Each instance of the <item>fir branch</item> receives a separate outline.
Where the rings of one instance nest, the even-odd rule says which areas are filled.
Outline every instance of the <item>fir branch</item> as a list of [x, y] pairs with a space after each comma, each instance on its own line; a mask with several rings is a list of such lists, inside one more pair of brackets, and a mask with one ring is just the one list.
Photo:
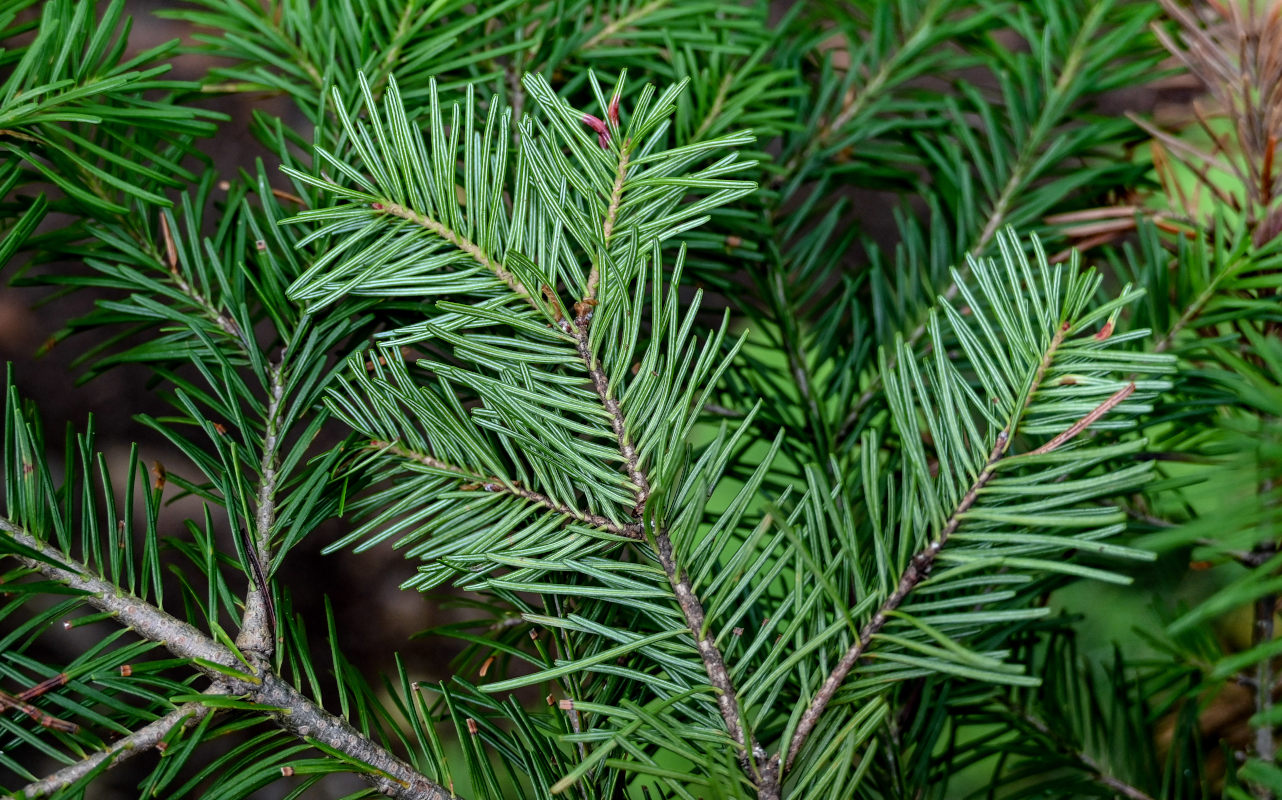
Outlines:
[[1020, 404], [1014, 411], [1007, 426], [1000, 431], [981, 471], [953, 510], [937, 537], [910, 559], [896, 587], [861, 630], [858, 638], [847, 650], [821, 686], [800, 719], [783, 762], [783, 771], [790, 769], [826, 708], [855, 665], [865, 654], [873, 638], [881, 631], [890, 616], [929, 573], [936, 558], [950, 537], [960, 526], [966, 513], [975, 502], [980, 492], [992, 477], [1005, 454], [1018, 425], [1037, 391], [1059, 348], [1069, 327], [1065, 322], [1052, 338]]
[[[275, 724], [301, 738], [330, 747], [371, 768], [370, 772], [360, 774], [380, 792], [398, 800], [455, 800], [455, 794], [436, 784], [346, 722], [324, 710], [269, 669], [260, 665], [252, 675], [244, 670], [251, 669], [239, 655], [187, 623], [133, 595], [126, 593], [116, 584], [93, 575], [87, 567], [68, 560], [65, 555], [5, 517], [0, 517], [0, 529], [31, 555], [10, 554], [24, 566], [70, 588], [84, 593], [84, 601], [99, 610], [113, 615], [116, 621], [142, 638], [160, 643], [176, 657], [193, 660], [193, 666], [216, 682], [226, 682], [228, 692], [276, 709], [268, 714]], [[227, 671], [243, 674], [243, 679], [229, 679]]]
[[[1031, 169], [1040, 163], [1042, 148], [1066, 112], [1063, 100], [1079, 75], [1087, 51], [1093, 44], [1109, 4], [1100, 4], [1094, 7], [1078, 31], [1066, 56], [1064, 66], [1041, 107], [1037, 117], [1014, 160], [1014, 164], [985, 219], [977, 239], [967, 251], [969, 257], [980, 257], [1005, 224], [1013, 202], [1024, 190]], [[840, 427], [837, 440], [842, 442], [846, 438], [868, 405], [879, 394], [883, 372], [875, 372], [870, 379], [870, 385], [862, 392]], [[960, 290], [960, 283], [970, 272], [960, 264], [954, 277], [939, 295], [943, 302], [952, 302]], [[927, 323], [924, 319], [904, 338], [908, 348], [914, 348], [926, 333]]]
[[1149, 794], [1106, 771], [1102, 765], [1082, 749], [1068, 742], [1043, 720], [1029, 712], [1026, 708], [1017, 707], [1008, 701], [1001, 699], [1001, 703], [1010, 712], [1018, 715], [1020, 719], [1055, 744], [1061, 752], [1070, 756], [1081, 764], [1096, 782], [1129, 800], [1155, 800]]
[[[248, 348], [249, 344], [236, 322], [206, 299], [203, 295], [184, 278], [178, 268], [178, 259], [177, 248], [166, 216], [163, 212], [160, 216], [161, 232], [165, 247], [165, 261], [173, 284], [197, 306], [212, 321], [225, 333], [232, 338], [243, 348]], [[136, 232], [134, 237], [139, 244], [148, 250], [159, 260], [160, 256], [146, 239]]]
[[[947, 0], [936, 0], [923, 9], [911, 28], [898, 39], [898, 46], [883, 58], [878, 67], [861, 86], [854, 90], [845, 98], [839, 111], [810, 135], [801, 150], [786, 161], [770, 183], [777, 188], [796, 179], [810, 163], [850, 121], [882, 97], [882, 91], [897, 84], [896, 76], [908, 72], [904, 67], [919, 55], [917, 50], [924, 41], [929, 41], [939, 23], [941, 14], [949, 5]], [[782, 205], [774, 211], [776, 216], [783, 211]]]
[[631, 13], [625, 14], [617, 19], [604, 25], [601, 30], [588, 39], [581, 48], [582, 51], [587, 52], [592, 50], [621, 31], [652, 13], [661, 9], [668, 4], [668, 0], [653, 0], [649, 4], [642, 6]]
[[[110, 769], [134, 757], [148, 752], [157, 745], [176, 728], [194, 725], [213, 711], [212, 707], [196, 702], [190, 702], [182, 705], [168, 714], [111, 743], [108, 747], [16, 791], [13, 796], [19, 798], [35, 798], [52, 794], [73, 784], [99, 769]], [[220, 683], [216, 682], [203, 692], [208, 695], [224, 694], [228, 690]]]

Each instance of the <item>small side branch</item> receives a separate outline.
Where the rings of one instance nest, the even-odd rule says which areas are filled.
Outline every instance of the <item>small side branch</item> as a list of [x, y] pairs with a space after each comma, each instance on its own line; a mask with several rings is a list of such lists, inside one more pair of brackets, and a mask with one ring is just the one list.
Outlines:
[[178, 268], [178, 251], [166, 217], [162, 214], [160, 218], [161, 232], [165, 247], [165, 259], [174, 285], [196, 305], [225, 333], [233, 338], [244, 347], [248, 347], [245, 337], [235, 321], [215, 306], [187, 281]]
[[950, 536], [959, 527], [963, 515], [977, 499], [980, 491], [991, 478], [1007, 447], [1009, 440], [1009, 433], [1004, 430], [999, 433], [985, 466], [952, 514], [938, 537], [912, 558], [904, 571], [896, 588], [861, 630], [859, 637], [845, 653], [828, 676], [804, 713], [793, 736], [784, 763], [784, 771], [791, 768], [802, 747], [816, 726], [827, 706], [857, 662], [863, 657], [873, 637], [881, 631], [890, 615], [929, 573], [937, 556]]
[[654, 0], [647, 5], [642, 6], [634, 11], [606, 24], [581, 47], [580, 52], [588, 52], [650, 14], [661, 9], [668, 4], [668, 0]]
[[412, 451], [394, 443], [374, 440], [370, 444], [371, 448], [388, 452], [435, 469], [452, 472], [470, 481], [472, 485], [492, 491], [510, 494], [527, 500], [575, 521], [603, 529], [617, 535], [638, 540], [644, 538], [640, 523], [619, 523], [603, 515], [581, 510], [556, 501], [541, 493], [495, 477], [485, 477], [425, 454]]
[[[864, 656], [871, 641], [884, 626], [889, 616], [929, 573], [938, 554], [961, 523], [964, 515], [976, 501], [980, 492], [992, 477], [1000, 461], [1004, 458], [1012, 436], [1048, 371], [1067, 333], [1068, 323], [1064, 323], [1053, 335], [1033, 376], [1021, 406], [1015, 410], [1006, 428], [999, 432], [982, 470], [952, 512], [937, 537], [911, 559], [901, 576], [897, 586], [863, 627], [857, 640], [850, 646], [821, 686], [804, 713], [794, 734], [783, 762], [783, 772], [791, 768], [805, 743], [814, 730], [826, 708], [857, 662]], [[1134, 391], [1134, 383], [1110, 398], [1079, 422], [1044, 446], [1045, 453], [1075, 436]]]
[[[188, 726], [197, 723], [211, 712], [211, 707], [198, 703], [186, 703], [168, 714], [125, 736], [109, 745], [106, 749], [93, 754], [38, 781], [32, 782], [15, 793], [16, 798], [36, 798], [51, 794], [75, 783], [101, 767], [105, 761], [108, 769], [154, 748], [173, 730], [181, 725]], [[222, 694], [226, 688], [216, 684], [204, 693], [209, 694]]]
[[425, 228], [460, 250], [466, 253], [484, 267], [489, 270], [514, 292], [534, 305], [534, 301], [529, 292], [510, 271], [493, 259], [478, 245], [440, 222], [399, 204], [386, 202], [373, 204], [375, 209], [414, 223]]
[[1114, 408], [1133, 393], [1137, 386], [1133, 382], [1128, 384], [1111, 396], [1068, 429], [1062, 432], [1040, 447], [1032, 451], [1033, 454], [1042, 454], [1051, 452], [1075, 437]]
[[[1275, 617], [1279, 596], [1271, 592], [1255, 601], [1252, 634], [1252, 647], [1261, 647], [1272, 641], [1275, 633]], [[1254, 685], [1255, 714], [1266, 715], [1273, 710], [1273, 693], [1275, 677], [1271, 658], [1265, 657], [1257, 664]], [[1255, 757], [1271, 765], [1276, 762], [1277, 744], [1272, 723], [1266, 722], [1255, 728], [1254, 745]], [[1269, 787], [1257, 784], [1253, 795], [1261, 800], [1272, 800], [1277, 796]]]
[[16, 696], [0, 690], [0, 709], [18, 711], [32, 719], [43, 727], [68, 733], [75, 733], [80, 729], [77, 724], [66, 721], [47, 713], [27, 702], [29, 698], [23, 694]]
[[1046, 722], [1031, 714], [1027, 710], [1019, 708], [1007, 702], [1001, 703], [1011, 712], [1020, 716], [1024, 722], [1052, 741], [1064, 753], [1069, 755], [1080, 763], [1084, 769], [1091, 773], [1095, 781], [1129, 800], [1155, 800], [1151, 795], [1119, 778], [1108, 773], [1101, 764], [1084, 751], [1066, 741], [1051, 728]]

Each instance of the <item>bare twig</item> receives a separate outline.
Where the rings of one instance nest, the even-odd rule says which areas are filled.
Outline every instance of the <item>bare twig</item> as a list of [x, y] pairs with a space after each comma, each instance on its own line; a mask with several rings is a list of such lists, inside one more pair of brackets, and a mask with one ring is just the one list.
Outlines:
[[[1278, 594], [1270, 593], [1257, 599], [1254, 608], [1254, 622], [1252, 630], [1252, 647], [1260, 647], [1266, 645], [1274, 639], [1274, 620], [1278, 599]], [[1273, 707], [1273, 694], [1274, 672], [1271, 657], [1261, 658], [1256, 668], [1254, 695], [1255, 701], [1255, 714], [1267, 716]], [[1265, 722], [1255, 727], [1255, 757], [1269, 764], [1275, 763], [1277, 750], [1272, 723]], [[1270, 788], [1261, 784], [1256, 784], [1255, 796], [1261, 800], [1273, 800], [1275, 794]]]
[[0, 690], [0, 709], [19, 711], [32, 719], [43, 727], [68, 733], [75, 733], [80, 729], [77, 724], [63, 720], [39, 709], [27, 702], [28, 698], [21, 696], [15, 696]]
[[1051, 452], [1075, 437], [1119, 404], [1136, 390], [1136, 386], [1133, 382], [1128, 384], [1111, 396], [1069, 428], [1056, 436], [1041, 446], [1032, 451], [1033, 454], [1042, 454]]
[[[135, 596], [122, 592], [119, 586], [93, 575], [86, 566], [71, 561], [63, 554], [4, 517], [0, 519], [0, 531], [39, 556], [11, 555], [26, 567], [82, 593], [85, 603], [115, 616], [117, 622], [144, 639], [160, 643], [176, 657], [193, 660], [191, 666], [226, 686], [228, 692], [277, 710], [266, 713], [275, 724], [299, 737], [336, 750], [371, 768], [360, 775], [378, 791], [396, 800], [457, 800], [455, 795], [427, 778], [343, 720], [323, 709], [263, 665], [252, 670], [229, 648], [211, 639], [192, 625]], [[241, 679], [230, 678], [228, 673], [240, 673]]]

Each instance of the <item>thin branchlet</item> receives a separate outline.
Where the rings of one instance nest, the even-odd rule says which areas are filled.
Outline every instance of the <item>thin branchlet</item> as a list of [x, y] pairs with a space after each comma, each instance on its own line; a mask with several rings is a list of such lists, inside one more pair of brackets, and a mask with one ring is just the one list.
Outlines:
[[473, 258], [476, 262], [491, 272], [513, 292], [538, 307], [530, 292], [509, 270], [483, 250], [479, 245], [440, 222], [403, 205], [390, 202], [374, 203], [375, 210], [409, 221], [426, 229]]
[[509, 494], [522, 498], [574, 521], [597, 527], [615, 534], [633, 539], [644, 538], [640, 523], [620, 523], [603, 515], [579, 509], [554, 500], [545, 494], [526, 488], [515, 482], [495, 477], [482, 475], [443, 461], [430, 455], [414, 451], [397, 443], [373, 440], [368, 447], [387, 452], [434, 469], [453, 473], [466, 480], [464, 487]]
[[[114, 767], [127, 760], [149, 752], [160, 744], [176, 727], [194, 725], [213, 711], [211, 707], [200, 703], [193, 702], [183, 704], [173, 711], [114, 741], [103, 750], [96, 752], [41, 779], [30, 783], [17, 791], [14, 796], [24, 798], [35, 798], [49, 795], [74, 784], [86, 776], [100, 769]], [[227, 690], [221, 683], [217, 683], [203, 693], [207, 695], [226, 694]]]

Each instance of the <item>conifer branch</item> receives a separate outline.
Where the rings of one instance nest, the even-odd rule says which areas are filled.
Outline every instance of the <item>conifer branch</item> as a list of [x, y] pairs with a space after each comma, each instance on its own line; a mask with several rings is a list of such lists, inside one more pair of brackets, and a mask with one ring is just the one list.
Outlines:
[[[655, 528], [653, 536], [656, 553], [694, 639], [710, 683], [717, 689], [717, 703], [728, 734], [741, 747], [740, 763], [749, 779], [757, 785], [761, 800], [775, 800], [779, 795], [778, 772], [765, 750], [746, 730], [737, 694], [721, 651], [707, 633], [706, 613], [694, 591], [687, 574], [676, 562], [671, 540], [666, 530]], [[634, 485], [636, 496], [635, 516], [643, 525], [651, 489], [648, 477], [639, 465], [639, 456], [629, 438], [621, 408], [611, 392], [608, 379], [590, 348], [588, 337], [589, 315], [579, 315], [572, 333], [599, 398], [609, 416], [627, 472]]]
[[913, 590], [928, 576], [936, 558], [950, 537], [957, 529], [1002, 460], [1018, 425], [1037, 391], [1059, 348], [1069, 327], [1065, 322], [1051, 339], [1019, 407], [1015, 409], [1007, 426], [1000, 431], [981, 471], [953, 510], [937, 537], [910, 559], [896, 587], [861, 630], [858, 638], [847, 650], [827, 677], [803, 714], [793, 735], [783, 765], [784, 772], [791, 768], [805, 743], [817, 725], [824, 711], [855, 665], [865, 654], [872, 640], [888, 621], [890, 613], [896, 610]]
[[653, 0], [652, 2], [639, 8], [632, 12], [621, 16], [617, 19], [607, 24], [587, 41], [581, 48], [585, 51], [590, 51], [637, 21], [662, 8], [668, 4], [668, 0]]
[[[94, 575], [86, 566], [68, 560], [64, 555], [7, 518], [0, 518], [0, 530], [36, 557], [14, 553], [11, 557], [47, 578], [84, 593], [84, 601], [99, 610], [113, 615], [118, 623], [144, 639], [160, 643], [176, 657], [193, 660], [192, 667], [227, 686], [227, 692], [276, 709], [268, 714], [274, 723], [302, 739], [314, 741], [334, 749], [371, 768], [370, 772], [360, 775], [384, 795], [399, 800], [457, 800], [453, 794], [416, 771], [412, 767], [343, 720], [324, 710], [265, 666], [250, 667], [235, 652], [202, 633], [192, 625]], [[242, 679], [230, 679], [226, 671], [242, 674]], [[200, 661], [209, 662], [213, 667], [201, 666]]]
[[1076, 760], [1090, 773], [1092, 778], [1112, 791], [1130, 800], [1155, 800], [1148, 793], [1107, 772], [1101, 764], [1083, 750], [1067, 741], [1049, 726], [1045, 721], [1030, 713], [1026, 709], [1017, 707], [1007, 701], [1000, 702], [1009, 711], [1018, 715], [1024, 722], [1057, 745], [1060, 751], [1069, 755]]
[[[987, 215], [979, 235], [967, 252], [968, 257], [977, 258], [984, 253], [993, 239], [1006, 223], [1013, 201], [1023, 191], [1028, 172], [1038, 161], [1040, 149], [1054, 130], [1064, 109], [1061, 102], [1048, 101], [1043, 104], [1027, 139], [1014, 160], [1014, 165]], [[1064, 94], [1081, 69], [1083, 57], [1091, 45], [1105, 8], [1101, 6], [1095, 8], [1077, 33], [1061, 71], [1050, 93], [1054, 97]], [[861, 394], [839, 428], [838, 442], [846, 437], [867, 406], [877, 395], [881, 387], [882, 372], [875, 372], [870, 379], [870, 385]], [[953, 302], [960, 289], [958, 278], [965, 278], [969, 271], [959, 264], [956, 276], [939, 295], [943, 302]], [[926, 332], [927, 324], [924, 319], [904, 339], [910, 349], [916, 346]], [[894, 357], [892, 353], [889, 364], [894, 367]]]
[[[242, 347], [247, 349], [248, 343], [236, 322], [206, 299], [195, 287], [191, 286], [178, 269], [178, 257], [177, 248], [165, 214], [160, 214], [161, 232], [165, 247], [165, 258], [173, 284], [197, 306], [202, 310], [209, 319]], [[151, 245], [141, 236], [134, 236], [141, 246], [151, 249]]]

